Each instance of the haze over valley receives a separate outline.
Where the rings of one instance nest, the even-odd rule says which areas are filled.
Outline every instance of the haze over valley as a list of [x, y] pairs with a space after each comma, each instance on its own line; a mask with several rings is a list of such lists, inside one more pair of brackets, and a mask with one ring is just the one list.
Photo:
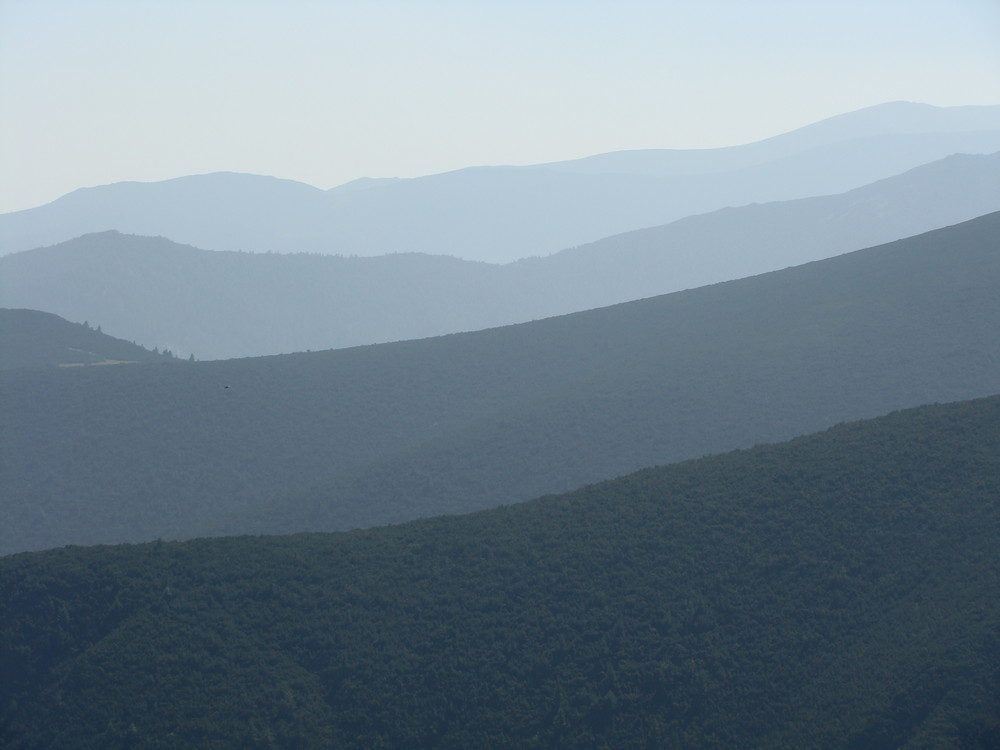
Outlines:
[[[441, 253], [400, 252], [364, 257], [312, 252], [238, 252], [185, 245], [167, 236], [130, 235], [119, 226], [0, 256], [0, 453], [2, 457], [0, 590], [9, 613], [2, 624], [16, 675], [3, 699], [16, 747], [63, 735], [80, 711], [116, 712], [131, 699], [110, 690], [108, 701], [64, 682], [61, 669], [88, 669], [90, 648], [123, 637], [113, 628], [59, 636], [77, 644], [49, 663], [29, 634], [42, 616], [24, 599], [63, 559], [50, 550], [68, 545], [153, 545], [209, 537], [244, 537], [246, 548], [197, 547], [189, 571], [220, 555], [270, 555], [267, 535], [312, 532], [359, 561], [352, 542], [385, 544], [386, 525], [432, 540], [439, 533], [419, 519], [492, 510], [525, 519], [555, 501], [609, 541], [635, 496], [635, 478], [581, 490], [612, 504], [600, 512], [575, 499], [533, 501], [641, 470], [794, 438], [842, 423], [932, 403], [962, 402], [944, 417], [992, 435], [1000, 426], [992, 396], [1000, 384], [1000, 153], [948, 153], [955, 145], [993, 144], [985, 130], [915, 137], [895, 115], [920, 112], [946, 122], [980, 123], [997, 108], [940, 109], [891, 105], [732, 151], [608, 154], [563, 165], [516, 168], [511, 194], [527, 195], [525, 179], [552, 198], [551, 174], [608, 183], [673, 180], [683, 192], [724, 203], [745, 184], [768, 196], [768, 175], [785, 181], [786, 199], [720, 207], [533, 257], [495, 264]], [[222, 237], [240, 215], [301, 220], [329, 212], [328, 193], [270, 178], [218, 174], [154, 185], [125, 184], [76, 193], [45, 207], [0, 217], [0, 226], [30, 238], [118, 215]], [[569, 736], [664, 737], [677, 731], [747, 736], [711, 710], [683, 716], [636, 688], [611, 687], [595, 704], [587, 679], [565, 676], [576, 724], [528, 723], [505, 710], [488, 720], [470, 709], [435, 730], [405, 711], [391, 721], [420, 736], [492, 737], [508, 732], [539, 732], [560, 748]], [[939, 726], [991, 743], [1000, 717], [941, 677], [944, 692], [929, 700], [905, 644], [888, 667], [899, 684], [894, 702], [842, 717], [842, 731], [858, 738], [941, 737]], [[925, 668], [958, 670], [989, 696], [1000, 696], [1000, 686], [977, 660], [992, 641], [979, 626], [961, 618], [947, 626], [979, 646], [925, 657]], [[292, 731], [271, 717], [268, 730], [314, 747], [345, 731], [336, 701], [307, 692], [314, 703]], [[831, 147], [845, 169], [822, 165], [823, 180], [808, 175], [823, 147], [747, 166], [744, 161], [857, 127], [874, 118], [900, 132], [839, 141]], [[491, 211], [498, 197], [461, 172], [440, 177], [459, 183], [469, 227]], [[966, 484], [949, 475], [923, 513], [975, 513]], [[483, 548], [478, 517], [470, 515], [465, 540], [413, 542], [440, 550], [420, 559], [421, 568], [435, 569], [459, 547]], [[125, 619], [153, 654], [173, 649], [136, 599]], [[243, 737], [227, 707], [210, 702], [213, 719], [191, 737]], [[396, 215], [378, 195], [405, 183], [374, 182], [339, 189], [343, 196], [368, 196], [374, 213]], [[68, 592], [80, 617], [105, 618], [89, 583], [79, 580]], [[287, 645], [276, 648], [327, 691], [338, 680]], [[797, 713], [798, 730], [765, 721], [757, 731], [780, 737], [824, 736]], [[133, 656], [100, 666], [137, 696]], [[839, 706], [846, 672], [824, 684], [790, 676]], [[88, 746], [121, 744], [126, 736], [106, 722], [88, 731]], [[639, 567], [682, 564], [670, 551], [649, 560], [623, 540], [621, 549]], [[662, 649], [699, 648], [705, 660], [720, 658], [709, 646], [681, 635], [663, 636]], [[844, 482], [843, 467], [819, 479], [798, 467], [792, 473], [816, 491]], [[500, 201], [519, 232], [532, 228], [527, 201]], [[183, 709], [164, 722], [141, 720], [152, 738], [192, 721]], [[44, 695], [67, 689], [79, 706], [54, 717]], [[847, 601], [857, 619], [870, 616], [857, 572]], [[799, 629], [791, 599], [781, 600], [773, 628]], [[196, 630], [232, 613], [195, 604]], [[694, 521], [696, 546], [720, 531], [707, 514]], [[255, 619], [224, 639], [267, 641]], [[875, 525], [891, 535], [897, 522], [883, 496]], [[668, 689], [677, 696], [694, 696], [688, 673], [677, 672]], [[959, 723], [915, 720], [903, 701], [930, 716], [953, 711]], [[793, 709], [794, 699], [773, 693], [755, 710]], [[848, 186], [861, 174], [880, 178], [838, 193], [814, 195], [819, 186]], [[816, 530], [789, 505], [783, 516], [808, 537]], [[813, 586], [831, 585], [809, 573], [802, 596], [823, 610]], [[238, 659], [225, 655], [217, 668], [237, 685]], [[356, 709], [368, 717], [390, 691], [378, 690]], [[450, 233], [472, 248], [490, 227]], [[866, 141], [878, 154], [909, 153], [893, 167], [858, 146]], [[900, 428], [913, 434], [928, 428], [919, 410]], [[826, 451], [849, 463], [857, 449], [841, 442]], [[390, 577], [398, 564], [391, 555], [371, 562]], [[323, 645], [326, 660], [363, 647]], [[941, 578], [975, 598], [967, 576]], [[610, 657], [626, 675], [632, 645]], [[863, 636], [881, 643], [892, 617]], [[857, 497], [872, 499], [884, 490], [865, 483]], [[264, 599], [264, 617], [278, 617], [278, 602]], [[562, 554], [588, 554], [588, 544], [571, 543]], [[726, 597], [702, 627], [715, 628]], [[196, 670], [195, 691], [229, 690], [209, 687]], [[830, 556], [810, 541], [800, 554]], [[149, 569], [129, 559], [129, 579]], [[430, 707], [455, 697], [430, 691]], [[545, 682], [533, 701], [553, 701]], [[177, 700], [188, 688], [172, 685], [166, 694]], [[260, 680], [288, 679], [269, 667]], [[941, 544], [925, 529], [918, 544]], [[562, 222], [584, 205], [569, 201]], [[766, 575], [739, 584], [768, 587]], [[628, 578], [624, 592], [648, 585]], [[994, 481], [988, 462], [977, 470]]]
[[996, 750], [1000, 745], [1000, 104], [1000, 5], [982, 0], [941, 3], [675, 3], [283, 2], [76, 3], [0, 2], [0, 613], [0, 746], [5, 750], [320, 749], [610, 748]]
[[0, 307], [46, 309], [72, 321], [98, 323], [111, 335], [198, 359], [218, 359], [352, 346], [476, 330], [584, 310], [752, 275], [859, 249], [970, 219], [1000, 208], [1000, 153], [989, 155], [954, 155], [842, 194], [725, 209], [611, 237], [544, 257], [497, 265], [412, 253], [365, 258], [211, 252], [155, 238], [106, 232], [0, 258]]

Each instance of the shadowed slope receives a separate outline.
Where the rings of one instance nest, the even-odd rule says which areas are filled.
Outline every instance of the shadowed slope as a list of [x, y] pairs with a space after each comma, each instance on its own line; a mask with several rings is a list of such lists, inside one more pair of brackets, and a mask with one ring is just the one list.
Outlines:
[[651, 465], [803, 434], [835, 423], [922, 403], [976, 397], [1000, 390], [1000, 224], [999, 213], [910, 239], [762, 276], [523, 325], [388, 345], [247, 360], [0, 374], [2, 488], [0, 549], [11, 551], [60, 545], [255, 531], [328, 530], [364, 526], [519, 501]]
[[107, 336], [85, 324], [71, 323], [53, 314], [34, 310], [0, 308], [0, 369], [47, 366], [79, 366], [161, 361], [171, 359], [169, 355], [150, 351], [133, 343]]
[[443, 518], [348, 534], [232, 539], [88, 549], [72, 548], [0, 559], [0, 718], [8, 748], [50, 747], [559, 748], [688, 747], [874, 750], [930, 747], [993, 748], [1000, 735], [999, 505], [1000, 397], [921, 408], [775, 445], [654, 469], [564, 495], [458, 518]]

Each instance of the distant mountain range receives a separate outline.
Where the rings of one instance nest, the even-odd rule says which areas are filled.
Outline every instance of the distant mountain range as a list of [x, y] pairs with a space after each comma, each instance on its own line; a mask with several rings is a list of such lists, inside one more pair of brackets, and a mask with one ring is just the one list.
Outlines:
[[402, 254], [370, 258], [216, 252], [181, 246], [167, 240], [105, 233], [0, 258], [0, 306], [46, 310], [78, 322], [89, 321], [120, 337], [202, 360], [354, 346], [481, 329], [579, 311], [779, 269], [905, 237], [1000, 210], [1000, 153], [987, 156], [953, 156], [839, 195], [740, 207], [689, 217], [664, 226], [622, 234], [548, 256], [500, 266], [419, 254]]
[[522, 167], [479, 167], [407, 180], [363, 180], [325, 191], [288, 180], [228, 173], [184, 177], [157, 183], [124, 183], [78, 190], [47, 205], [0, 216], [0, 254], [62, 242], [84, 234], [109, 230], [164, 237], [206, 249], [318, 253], [367, 256], [406, 252], [454, 255], [469, 260], [505, 262], [554, 252], [633, 229], [661, 225], [692, 214], [756, 202], [788, 200], [849, 190], [955, 153], [990, 153], [1000, 150], [1000, 107], [935, 107], [898, 102], [843, 115], [762, 142], [724, 149], [620, 152], [573, 161]]
[[0, 308], [0, 369], [53, 366], [68, 367], [162, 361], [171, 359], [170, 353], [150, 351], [139, 345], [103, 334], [99, 329], [95, 330], [87, 323], [72, 323], [50, 313], [33, 310]]
[[842, 115], [765, 141], [721, 150], [620, 152], [527, 167], [480, 167], [410, 180], [363, 179], [326, 191], [279, 179], [224, 173], [83, 189], [43, 207], [0, 216], [0, 739], [4, 750], [51, 748], [839, 748], [851, 750], [1000, 747], [1000, 484], [1000, 107], [939, 108], [898, 102]]
[[415, 341], [295, 355], [210, 362], [0, 372], [1, 551], [203, 535], [345, 529], [513, 503], [658, 464], [776, 440], [913, 405], [1000, 393], [1000, 212], [967, 222], [881, 246], [763, 275], [532, 323]]
[[724, 148], [681, 150], [659, 149], [612, 152], [574, 160], [549, 163], [542, 166], [589, 174], [616, 173], [656, 176], [679, 176], [734, 171], [789, 157], [802, 152], [849, 140], [895, 134], [906, 135], [932, 133], [981, 132], [993, 131], [1000, 127], [1000, 106], [980, 106], [938, 107], [910, 102], [891, 102], [835, 116], [790, 132], [749, 144]]
[[0, 717], [6, 750], [37, 748], [545, 748], [833, 748], [844, 750], [943, 748], [993, 750], [1000, 745], [1000, 505], [997, 501], [997, 457], [1000, 453], [1000, 397], [904, 411], [779, 444], [653, 469], [562, 495], [487, 512], [350, 533], [236, 538], [56, 550], [0, 558]]

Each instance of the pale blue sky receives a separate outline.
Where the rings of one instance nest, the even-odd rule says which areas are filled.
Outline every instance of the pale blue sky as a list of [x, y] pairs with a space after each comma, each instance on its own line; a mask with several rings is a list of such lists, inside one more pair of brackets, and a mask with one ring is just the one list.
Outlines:
[[906, 100], [941, 105], [1000, 104], [1000, 2], [996, 0], [547, 0], [282, 0], [0, 0], [0, 212], [43, 204], [79, 187], [129, 180], [153, 180], [223, 170], [275, 175], [327, 188], [361, 176], [414, 176], [482, 164], [528, 164], [632, 148], [697, 148], [739, 144], [778, 134], [832, 115], [887, 101]]

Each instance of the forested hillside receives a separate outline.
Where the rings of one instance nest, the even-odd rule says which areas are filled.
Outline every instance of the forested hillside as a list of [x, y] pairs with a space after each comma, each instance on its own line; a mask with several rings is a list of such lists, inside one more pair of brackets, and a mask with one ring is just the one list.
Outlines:
[[171, 354], [150, 351], [139, 345], [109, 336], [90, 326], [88, 322], [72, 323], [50, 313], [33, 310], [0, 308], [0, 369], [45, 366], [80, 366], [161, 361], [171, 359]]
[[0, 558], [0, 718], [5, 748], [462, 748], [761, 748], [870, 750], [932, 748], [991, 750], [1000, 744], [1000, 503], [1000, 396], [975, 401], [919, 408], [774, 445], [653, 469], [562, 495], [470, 515], [356, 532], [64, 549]]
[[344, 347], [417, 338], [528, 321], [638, 299], [797, 265], [958, 223], [1000, 209], [1000, 155], [955, 156], [840, 195], [728, 209], [606, 239], [549, 256], [501, 266], [412, 253], [370, 258], [216, 252], [178, 245], [166, 239], [103, 233], [0, 258], [0, 305], [47, 310], [72, 320], [98, 322], [108, 333], [202, 360]]
[[976, 397], [1000, 391], [1000, 214], [890, 244], [770, 274], [534, 323], [419, 341], [258, 359], [0, 374], [2, 490], [0, 548], [5, 552], [63, 545], [262, 532], [347, 529], [512, 503], [659, 464], [803, 434], [837, 423], [923, 403]]

